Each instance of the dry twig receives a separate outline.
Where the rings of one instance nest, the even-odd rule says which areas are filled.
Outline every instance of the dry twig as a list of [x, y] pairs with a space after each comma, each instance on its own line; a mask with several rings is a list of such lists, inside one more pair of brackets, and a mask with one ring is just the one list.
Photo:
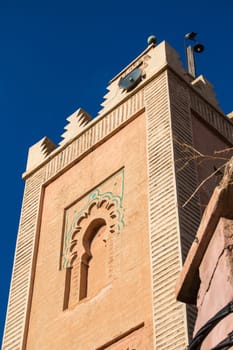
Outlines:
[[214, 155], [204, 154], [195, 149], [193, 146], [186, 143], [182, 143], [177, 140], [174, 140], [175, 143], [178, 144], [184, 154], [184, 156], [175, 160], [176, 163], [178, 164], [182, 162], [183, 164], [178, 168], [177, 172], [179, 172], [185, 169], [189, 165], [191, 161], [196, 161], [199, 165], [205, 161], [223, 161], [224, 163], [220, 166], [218, 168], [214, 167], [215, 170], [207, 177], [202, 181], [191, 195], [181, 207], [185, 207], [195, 195], [211, 178], [219, 173], [221, 169], [223, 169], [228, 161], [229, 161], [230, 157], [217, 156], [215, 155], [226, 153], [230, 153], [228, 152], [233, 151], [233, 147], [222, 149], [223, 150], [214, 151]]

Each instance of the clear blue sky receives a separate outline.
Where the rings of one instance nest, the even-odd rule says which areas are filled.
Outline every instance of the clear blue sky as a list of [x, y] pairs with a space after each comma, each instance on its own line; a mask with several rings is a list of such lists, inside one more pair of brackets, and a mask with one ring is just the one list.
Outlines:
[[226, 113], [233, 111], [233, 28], [232, 24], [233, 12], [233, 0], [191, 1], [168, 0], [138, 1], [77, 1], [53, 1], [0, 0], [0, 77], [1, 153], [1, 185], [2, 191], [1, 212], [0, 261], [2, 279], [0, 286], [0, 340], [2, 336], [14, 252], [24, 184], [20, 176], [25, 169], [28, 147], [46, 135], [57, 144], [66, 124], [66, 117], [81, 106], [95, 118], [100, 107], [109, 80], [147, 47], [146, 38], [151, 34], [155, 34], [159, 41], [166, 40], [178, 51], [184, 63], [183, 37], [185, 33], [192, 31], [198, 32], [198, 38], [205, 46], [205, 52], [197, 56], [197, 73], [202, 74], [213, 84], [222, 109]]

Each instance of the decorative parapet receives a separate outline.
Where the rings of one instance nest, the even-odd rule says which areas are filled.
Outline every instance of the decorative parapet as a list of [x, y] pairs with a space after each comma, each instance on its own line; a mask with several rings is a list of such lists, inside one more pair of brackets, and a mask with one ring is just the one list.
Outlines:
[[212, 105], [220, 110], [219, 104], [216, 98], [216, 94], [215, 94], [213, 85], [204, 78], [203, 75], [201, 75], [191, 82], [191, 86], [192, 85], [200, 92], [202, 96], [208, 100]]
[[32, 169], [38, 165], [47, 158], [47, 156], [58, 146], [52, 142], [49, 138], [45, 137], [38, 142], [29, 148], [28, 155], [28, 157], [26, 169], [27, 171]]
[[227, 115], [228, 118], [233, 119], [233, 111], [229, 113]]
[[82, 131], [85, 126], [92, 120], [92, 118], [86, 111], [81, 108], [80, 108], [67, 118], [68, 123], [69, 122], [65, 128], [63, 128], [67, 131], [65, 132], [61, 135], [63, 139], [59, 144], [59, 145], [63, 145], [68, 141], [70, 140]]
[[176, 51], [167, 43], [164, 41], [157, 46], [151, 45], [145, 50], [129, 65], [111, 80], [107, 88], [108, 92], [104, 97], [104, 102], [101, 104], [103, 108], [100, 110], [99, 115], [102, 115], [108, 111], [114, 106], [122, 101], [127, 97], [128, 97], [132, 94], [119, 88], [118, 84], [120, 79], [124, 77], [129, 73], [136, 68], [142, 68], [142, 78], [136, 89], [133, 90], [134, 92], [141, 88], [144, 84], [148, 83], [151, 78], [158, 73], [163, 69], [168, 66], [172, 68], [179, 74], [187, 81], [190, 81], [190, 79], [184, 70], [182, 64]]
[[57, 154], [54, 154], [53, 158], [47, 163], [46, 170], [46, 181], [63, 169], [68, 165], [71, 166], [73, 161], [77, 161], [78, 158], [82, 156], [87, 152], [96, 147], [99, 142], [102, 142], [114, 132], [123, 126], [139, 113], [143, 112], [144, 104], [144, 90], [140, 90], [124, 102], [115, 108], [109, 113], [95, 119], [87, 125], [84, 131], [70, 143], [69, 143], [63, 147], [59, 148]]

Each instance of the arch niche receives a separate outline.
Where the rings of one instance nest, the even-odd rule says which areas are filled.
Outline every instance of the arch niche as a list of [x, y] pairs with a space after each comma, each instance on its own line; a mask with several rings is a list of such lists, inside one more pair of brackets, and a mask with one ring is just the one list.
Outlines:
[[66, 273], [66, 283], [64, 303], [64, 308], [75, 306], [78, 302], [86, 298], [92, 297], [96, 294], [111, 281], [113, 266], [113, 252], [116, 247], [115, 240], [118, 235], [114, 235], [117, 225], [117, 211], [114, 203], [106, 200], [103, 200], [92, 203], [85, 213], [79, 218], [71, 237], [70, 248], [70, 263]]

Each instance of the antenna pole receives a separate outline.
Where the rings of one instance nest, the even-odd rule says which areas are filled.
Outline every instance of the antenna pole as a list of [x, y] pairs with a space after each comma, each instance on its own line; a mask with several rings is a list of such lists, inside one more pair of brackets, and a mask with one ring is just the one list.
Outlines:
[[[197, 33], [193, 32], [189, 32], [191, 33], [187, 33], [184, 38], [184, 42], [186, 57], [188, 73], [194, 78], [196, 78], [196, 74], [195, 57], [194, 53], [200, 53], [204, 51], [204, 47], [202, 44], [198, 43], [196, 43], [196, 37]], [[189, 40], [195, 43], [188, 46], [187, 45], [187, 41]]]
[[186, 49], [187, 64], [188, 68], [188, 73], [195, 78], [196, 78], [196, 71], [195, 62], [193, 46], [189, 45]]

